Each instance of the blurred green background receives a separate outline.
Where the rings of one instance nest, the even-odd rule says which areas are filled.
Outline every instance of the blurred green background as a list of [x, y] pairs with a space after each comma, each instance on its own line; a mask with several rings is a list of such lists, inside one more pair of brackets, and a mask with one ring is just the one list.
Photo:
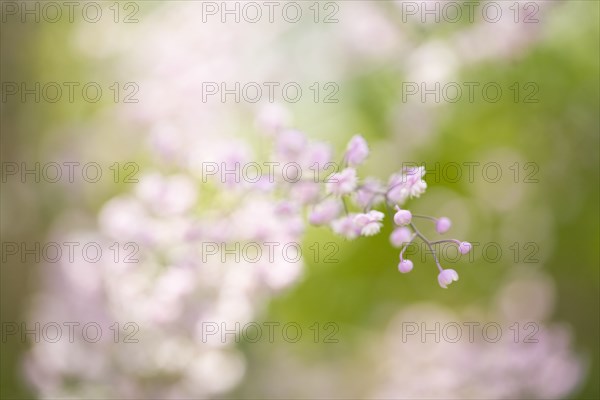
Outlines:
[[[403, 71], [378, 60], [336, 79], [340, 86], [340, 102], [323, 111], [317, 103], [289, 105], [298, 127], [314, 137], [331, 141], [340, 152], [350, 136], [360, 131], [373, 146], [373, 154], [363, 171], [376, 173], [398, 170], [403, 162], [450, 163], [501, 161], [505, 174], [515, 161], [536, 163], [538, 183], [503, 181], [497, 185], [476, 178], [477, 183], [428, 180], [429, 188], [423, 199], [413, 201], [415, 211], [433, 214], [459, 212], [455, 225], [465, 222], [460, 210], [468, 209], [463, 240], [502, 243], [505, 252], [500, 262], [491, 263], [476, 255], [475, 262], [450, 264], [460, 272], [460, 281], [448, 290], [438, 288], [432, 263], [415, 260], [415, 271], [401, 276], [396, 269], [397, 251], [388, 242], [389, 227], [380, 235], [351, 242], [342, 241], [324, 229], [310, 228], [305, 247], [318, 240], [339, 242], [338, 264], [313, 263], [308, 256], [306, 278], [271, 302], [263, 320], [296, 321], [306, 327], [317, 321], [334, 321], [341, 327], [337, 346], [311, 345], [293, 347], [299, 357], [314, 358], [340, 357], [353, 351], [364, 329], [383, 330], [398, 308], [425, 300], [452, 308], [491, 304], [496, 290], [514, 264], [508, 246], [514, 241], [539, 244], [538, 262], [524, 267], [543, 269], [554, 278], [557, 291], [556, 309], [551, 319], [572, 325], [576, 351], [587, 358], [589, 367], [583, 384], [571, 398], [592, 399], [600, 398], [599, 239], [599, 164], [600, 58], [599, 3], [595, 1], [558, 2], [544, 16], [542, 33], [522, 56], [475, 63], [459, 70], [460, 81], [496, 82], [506, 89], [515, 82], [534, 82], [539, 86], [538, 103], [516, 103], [506, 94], [498, 103], [461, 101], [427, 109], [422, 122], [394, 124], [394, 117], [401, 109]], [[83, 144], [92, 153], [95, 142], [120, 143], [100, 150], [100, 159], [135, 160], [144, 165], [150, 162], [134, 138], [113, 131], [129, 125], [99, 125], [96, 130], [86, 125], [109, 112], [114, 104], [104, 99], [101, 103], [36, 104], [13, 101], [1, 102], [1, 162], [49, 160], [55, 150]], [[27, 24], [11, 21], [1, 23], [1, 81], [110, 80], [111, 58], [93, 62], [82, 57], [71, 47], [74, 24]], [[72, 207], [94, 214], [110, 197], [128, 188], [117, 185], [95, 185], [75, 194], [53, 184], [1, 184], [2, 241], [43, 241], [51, 224], [61, 212]], [[12, 263], [1, 266], [1, 321], [21, 321], [27, 313], [28, 299], [36, 291], [38, 266]], [[19, 360], [27, 345], [2, 345], [0, 386], [2, 398], [28, 398], [32, 395], [20, 376]], [[407, 30], [417, 42], [446, 37], [462, 26]], [[419, 124], [435, 119], [435, 133], [418, 146], [410, 144], [410, 138], [419, 135]], [[280, 40], [291, 49], [303, 30], [299, 27]], [[251, 364], [260, 368], [262, 351], [247, 350]], [[406, 139], [410, 159], [395, 156], [392, 146], [402, 147]], [[521, 193], [514, 205], [497, 204], [512, 201], [507, 192]], [[245, 108], [242, 113], [240, 124], [252, 124]], [[440, 199], [444, 196], [463, 205], [457, 208]], [[143, 5], [142, 17], [158, 5]], [[242, 383], [238, 394], [247, 394]], [[86, 142], [86, 134], [93, 135], [94, 139]]]

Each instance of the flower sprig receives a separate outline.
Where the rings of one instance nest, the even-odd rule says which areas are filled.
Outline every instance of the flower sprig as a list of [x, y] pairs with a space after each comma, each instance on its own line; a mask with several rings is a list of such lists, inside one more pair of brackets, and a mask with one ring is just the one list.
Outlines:
[[[372, 236], [380, 233], [386, 214], [374, 208], [384, 203], [387, 211], [396, 210], [392, 217], [395, 227], [390, 236], [390, 244], [400, 249], [398, 269], [401, 273], [408, 273], [414, 268], [413, 262], [403, 257], [407, 248], [417, 238], [423, 241], [433, 254], [436, 265], [439, 271], [438, 282], [443, 289], [460, 278], [454, 269], [443, 269], [433, 245], [447, 242], [457, 244], [460, 254], [467, 254], [472, 248], [471, 243], [452, 239], [431, 241], [415, 226], [414, 219], [426, 219], [435, 223], [435, 230], [440, 234], [447, 232], [452, 225], [450, 219], [443, 217], [438, 218], [422, 215], [414, 215], [408, 210], [401, 207], [407, 200], [420, 197], [425, 191], [427, 187], [424, 177], [426, 172], [424, 167], [414, 167], [406, 168], [390, 177], [386, 186], [376, 178], [369, 178], [359, 181], [356, 167], [363, 163], [369, 155], [368, 143], [361, 135], [355, 135], [348, 144], [343, 159], [343, 168], [331, 174], [325, 181], [326, 196], [314, 205], [308, 216], [309, 223], [319, 226], [328, 226], [337, 234], [350, 240], [355, 239], [360, 236]], [[363, 212], [349, 212], [348, 202], [352, 203]]]

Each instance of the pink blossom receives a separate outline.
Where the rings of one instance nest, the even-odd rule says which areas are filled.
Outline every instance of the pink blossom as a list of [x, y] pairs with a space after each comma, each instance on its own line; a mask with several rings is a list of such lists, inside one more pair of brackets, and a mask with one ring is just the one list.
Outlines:
[[342, 207], [341, 202], [337, 199], [327, 199], [322, 202], [316, 205], [310, 213], [309, 216], [309, 222], [314, 225], [322, 225], [330, 223], [334, 219], [340, 214]]
[[423, 178], [426, 172], [424, 167], [419, 167], [417, 168], [407, 168], [400, 174], [392, 175], [389, 181], [387, 199], [393, 203], [402, 204], [410, 198], [417, 198], [426, 191], [427, 185]]
[[285, 160], [298, 160], [301, 155], [306, 148], [308, 143], [306, 136], [302, 132], [295, 130], [284, 130], [278, 134], [276, 145], [277, 147], [277, 153]]
[[408, 243], [412, 237], [412, 233], [410, 229], [406, 227], [399, 227], [394, 230], [390, 236], [390, 241], [393, 246], [398, 248], [402, 246], [404, 243]]
[[362, 208], [368, 208], [375, 207], [381, 203], [385, 199], [382, 193], [386, 190], [383, 185], [379, 180], [371, 178], [364, 179], [364, 181], [356, 191], [355, 194], [355, 202]]
[[465, 254], [469, 253], [472, 247], [472, 245], [468, 242], [461, 242], [459, 246], [459, 250], [461, 254]]
[[412, 261], [408, 260], [403, 260], [399, 262], [398, 268], [401, 273], [406, 273], [410, 272], [413, 268], [413, 264]]
[[354, 167], [359, 165], [366, 159], [369, 154], [369, 150], [368, 145], [366, 141], [363, 137], [359, 135], [355, 135], [350, 141], [347, 146], [345, 157], [346, 162], [347, 161], [348, 165]]
[[291, 120], [291, 116], [288, 110], [281, 105], [273, 103], [274, 104], [268, 104], [262, 107], [256, 118], [256, 124], [258, 128], [267, 133], [273, 135], [287, 126]]
[[354, 239], [358, 237], [361, 233], [361, 228], [356, 226], [354, 219], [357, 214], [350, 214], [343, 217], [332, 221], [330, 225], [332, 229], [335, 233], [348, 239]]
[[436, 231], [441, 234], [442, 234], [448, 231], [452, 225], [451, 220], [445, 217], [442, 217], [437, 220], [436, 225]]
[[357, 227], [361, 229], [361, 235], [366, 236], [372, 236], [380, 232], [380, 230], [383, 224], [381, 222], [384, 217], [384, 213], [374, 210], [373, 210], [365, 214], [360, 214], [356, 215], [354, 219], [354, 223]]
[[440, 272], [438, 276], [438, 280], [439, 284], [442, 288], [447, 288], [447, 285], [451, 284], [454, 281], [458, 281], [459, 279], [458, 273], [455, 270], [451, 269], [445, 269]]
[[312, 181], [300, 181], [292, 186], [290, 190], [290, 199], [292, 199], [303, 205], [312, 204], [318, 201], [320, 194], [320, 185]]
[[394, 222], [399, 226], [408, 225], [411, 221], [412, 217], [412, 213], [410, 211], [406, 210], [398, 209], [394, 216]]
[[356, 189], [357, 183], [357, 174], [355, 169], [351, 168], [346, 168], [340, 172], [332, 174], [327, 180], [326, 188], [327, 192], [336, 195], [343, 195], [352, 193]]
[[332, 151], [331, 146], [325, 143], [319, 142], [310, 143], [304, 154], [304, 160], [305, 168], [310, 169], [310, 173], [314, 171], [315, 167], [319, 170], [323, 170], [331, 161], [332, 157]]

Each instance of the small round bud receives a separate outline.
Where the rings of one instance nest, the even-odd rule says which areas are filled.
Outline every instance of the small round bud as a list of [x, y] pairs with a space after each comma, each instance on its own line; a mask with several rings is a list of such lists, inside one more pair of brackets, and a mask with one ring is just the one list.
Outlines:
[[394, 230], [390, 236], [390, 241], [393, 246], [398, 248], [402, 246], [404, 243], [408, 243], [412, 237], [412, 233], [409, 228], [405, 227], [399, 227]]
[[465, 254], [469, 253], [472, 248], [472, 245], [468, 242], [461, 242], [459, 246], [459, 250], [461, 254]]
[[408, 260], [403, 260], [399, 263], [398, 268], [398, 270], [402, 273], [406, 273], [410, 272], [413, 268], [413, 264], [412, 261]]
[[445, 217], [442, 217], [437, 220], [436, 225], [436, 231], [441, 234], [442, 234], [448, 231], [452, 225], [451, 220]]
[[394, 222], [399, 226], [407, 225], [411, 222], [412, 218], [412, 215], [410, 211], [400, 209], [395, 213], [394, 218]]

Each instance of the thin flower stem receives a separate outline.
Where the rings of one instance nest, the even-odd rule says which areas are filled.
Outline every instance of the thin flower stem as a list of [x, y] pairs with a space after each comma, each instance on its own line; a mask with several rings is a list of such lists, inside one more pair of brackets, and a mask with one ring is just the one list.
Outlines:
[[417, 235], [418, 234], [414, 233], [411, 238], [404, 246], [400, 253], [400, 260], [403, 261], [403, 255], [406, 250], [408, 247], [414, 240], [417, 236]]
[[437, 222], [438, 219], [434, 217], [423, 215], [416, 214], [412, 214], [413, 217], [418, 218], [427, 219], [432, 221]]
[[412, 222], [411, 221], [410, 225], [415, 232], [416, 235], [419, 236], [428, 247], [432, 253], [436, 264], [440, 272], [444, 271], [440, 264], [435, 251], [432, 246], [430, 241], [423, 235], [420, 232]]
[[393, 189], [404, 184], [406, 182], [402, 181], [399, 183], [397, 183], [391, 186], [390, 186], [386, 192], [386, 194]]
[[429, 242], [426, 242], [426, 244], [432, 252], [434, 259], [439, 271], [442, 272], [443, 270], [443, 269], [440, 264], [435, 251]]
[[334, 194], [330, 193], [326, 195], [321, 199], [319, 201], [318, 199], [317, 203], [321, 203], [322, 202], [333, 195]]
[[427, 238], [424, 237], [416, 227], [413, 222], [410, 222], [409, 225], [413, 230], [423, 241], [428, 242]]
[[450, 242], [459, 245], [462, 243], [458, 240], [454, 239], [443, 239], [445, 240], [441, 240], [430, 242], [433, 245], [442, 243], [446, 243]]
[[340, 166], [343, 166], [345, 169], [348, 165], [347, 164], [346, 155], [344, 155], [341, 161], [336, 166], [336, 173], [339, 172], [340, 172]]
[[393, 220], [393, 215], [394, 217], [392, 210], [391, 210], [389, 205], [387, 201], [384, 202], [386, 207], [387, 212], [392, 220]]
[[358, 185], [357, 188], [358, 189], [366, 191], [371, 193], [385, 196], [387, 195], [387, 191], [376, 190], [369, 188], [365, 185], [364, 184], [362, 185]]
[[349, 214], [347, 205], [344, 197], [342, 195], [342, 201], [344, 209], [346, 216], [350, 215]]

